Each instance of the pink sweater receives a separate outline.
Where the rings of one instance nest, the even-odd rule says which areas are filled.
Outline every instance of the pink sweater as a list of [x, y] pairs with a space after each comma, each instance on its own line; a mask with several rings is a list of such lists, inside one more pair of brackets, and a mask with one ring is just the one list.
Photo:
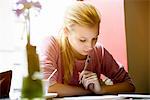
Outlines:
[[[102, 74], [106, 76], [112, 80], [114, 84], [117, 83], [119, 83], [124, 81], [128, 81], [132, 84], [133, 84], [128, 74], [124, 69], [124, 68], [119, 66], [110, 53], [104, 48], [100, 45], [96, 45], [92, 51], [90, 53], [90, 58], [91, 58], [87, 68], [87, 70], [91, 71], [97, 74], [98, 78]], [[57, 69], [57, 71], [54, 75], [49, 81], [50, 82], [64, 83], [63, 82], [63, 77], [64, 73], [62, 64], [61, 59], [60, 47], [58, 43], [55, 38], [51, 36], [52, 37], [48, 37], [45, 39], [40, 47], [40, 52], [39, 52], [42, 71], [44, 74], [44, 78], [47, 79], [54, 70]], [[71, 85], [79, 85], [78, 76], [79, 78], [78, 72], [80, 72], [83, 70], [84, 66], [85, 60], [77, 60], [76, 58], [75, 63], [75, 65], [73, 69], [73, 75], [69, 83]], [[103, 51], [103, 55], [102, 57], [102, 53]]]

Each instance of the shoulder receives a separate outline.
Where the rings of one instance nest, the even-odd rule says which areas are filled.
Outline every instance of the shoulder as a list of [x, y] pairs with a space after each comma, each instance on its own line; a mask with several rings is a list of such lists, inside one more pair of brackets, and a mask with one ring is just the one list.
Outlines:
[[104, 48], [102, 44], [98, 43], [97, 43], [94, 48], [94, 51], [99, 55], [103, 56], [104, 54]]
[[112, 56], [112, 54], [110, 54], [108, 50], [101, 44], [99, 43], [100, 44], [96, 44], [95, 49], [96, 51], [101, 52], [101, 55], [103, 59], [104, 57], [105, 56], [109, 56], [107, 55]]
[[56, 38], [57, 37], [52, 36], [49, 36], [45, 37], [42, 41], [41, 46], [42, 44], [43, 48], [58, 48], [59, 46], [58, 42]]
[[102, 50], [104, 48], [102, 44], [101, 43], [97, 43], [95, 46], [95, 49], [98, 50]]
[[102, 44], [96, 44], [92, 51], [90, 52], [90, 56], [94, 58], [92, 59], [95, 59], [95, 61], [100, 61], [100, 63], [103, 58], [104, 52], [104, 48]]
[[[101, 61], [103, 62], [103, 60], [110, 60], [110, 58], [113, 59], [112, 55], [106, 49], [102, 44], [99, 43], [95, 45], [94, 50], [93, 50], [96, 56], [98, 56], [98, 59], [101, 58]], [[109, 59], [108, 59], [109, 58]]]
[[38, 51], [39, 49], [39, 53], [45, 53], [43, 54], [47, 53], [51, 53], [49, 52], [54, 53], [58, 53], [59, 51], [59, 45], [57, 40], [56, 37], [52, 36], [48, 36], [44, 38], [43, 38], [40, 44], [39, 43]]
[[58, 43], [56, 39], [56, 37], [52, 36], [49, 36], [45, 37], [42, 41], [42, 43], [52, 45], [58, 45]]

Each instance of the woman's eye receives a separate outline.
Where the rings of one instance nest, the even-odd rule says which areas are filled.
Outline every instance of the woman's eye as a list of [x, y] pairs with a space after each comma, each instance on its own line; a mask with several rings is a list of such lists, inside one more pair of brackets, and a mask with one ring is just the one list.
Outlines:
[[87, 40], [80, 40], [80, 42], [85, 42]]

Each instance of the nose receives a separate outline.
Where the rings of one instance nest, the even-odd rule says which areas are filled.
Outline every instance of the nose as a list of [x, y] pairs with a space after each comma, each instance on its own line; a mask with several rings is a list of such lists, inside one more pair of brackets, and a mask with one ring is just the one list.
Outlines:
[[87, 42], [87, 49], [88, 51], [92, 49], [93, 48], [95, 44], [93, 42], [89, 42], [88, 44]]

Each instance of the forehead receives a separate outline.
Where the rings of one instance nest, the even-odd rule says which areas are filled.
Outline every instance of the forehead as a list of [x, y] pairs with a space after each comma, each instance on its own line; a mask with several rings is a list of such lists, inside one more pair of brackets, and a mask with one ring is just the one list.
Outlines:
[[97, 37], [99, 34], [99, 26], [97, 25], [90, 27], [77, 25], [73, 25], [75, 26], [72, 26], [72, 30], [76, 33], [73, 35], [76, 35], [78, 37], [86, 37], [84, 38], [88, 37], [92, 37], [90, 38]]

